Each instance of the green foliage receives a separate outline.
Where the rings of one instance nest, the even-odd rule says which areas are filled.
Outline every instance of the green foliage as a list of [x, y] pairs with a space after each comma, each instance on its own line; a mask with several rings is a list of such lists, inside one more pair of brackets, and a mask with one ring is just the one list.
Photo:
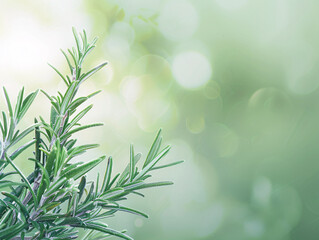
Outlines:
[[[82, 65], [85, 58], [95, 46], [96, 38], [89, 44], [84, 30], [80, 35], [73, 29], [76, 44], [76, 48], [69, 49], [68, 54], [62, 51], [70, 70], [70, 75], [64, 75], [54, 67], [51, 66], [58, 74], [67, 86], [64, 94], [59, 92], [57, 96], [52, 96], [41, 90], [49, 100], [51, 104], [49, 123], [42, 117], [35, 119], [35, 123], [21, 132], [15, 128], [22, 119], [37, 95], [38, 91], [32, 93], [24, 98], [24, 88], [19, 92], [15, 106], [13, 106], [5, 88], [4, 93], [7, 104], [8, 113], [2, 112], [2, 120], [0, 124], [2, 138], [0, 142], [0, 186], [1, 192], [4, 197], [0, 202], [0, 239], [78, 239], [78, 229], [84, 229], [88, 232], [83, 239], [95, 239], [99, 237], [114, 236], [124, 239], [133, 239], [121, 231], [116, 231], [100, 221], [108, 217], [114, 216], [115, 212], [121, 211], [146, 217], [147, 215], [137, 210], [122, 205], [122, 201], [130, 194], [144, 195], [138, 191], [147, 188], [170, 185], [173, 182], [144, 182], [151, 177], [150, 171], [175, 165], [181, 162], [159, 166], [155, 165], [169, 152], [169, 145], [160, 151], [162, 139], [160, 130], [141, 168], [138, 167], [138, 163], [141, 158], [141, 154], [135, 154], [133, 144], [130, 148], [130, 159], [126, 168], [121, 174], [112, 175], [113, 160], [110, 156], [107, 161], [104, 178], [100, 180], [98, 175], [96, 182], [88, 181], [86, 174], [96, 166], [104, 163], [105, 156], [85, 162], [70, 161], [90, 149], [98, 147], [97, 144], [76, 145], [76, 139], [72, 138], [74, 133], [93, 127], [101, 126], [101, 123], [94, 123], [82, 126], [79, 121], [92, 109], [92, 104], [79, 111], [79, 107], [100, 91], [93, 93], [85, 97], [76, 97], [80, 85], [108, 63], [103, 63], [87, 72], [82, 72]], [[25, 176], [14, 161], [22, 152], [33, 145], [35, 150], [29, 160], [35, 164], [34, 170], [29, 176]], [[34, 139], [20, 146], [15, 146], [31, 132], [35, 134]], [[5, 179], [12, 175], [18, 175], [21, 180], [16, 181]], [[8, 166], [14, 169], [10, 172], [6, 170]], [[9, 188], [10, 192], [4, 191]]]

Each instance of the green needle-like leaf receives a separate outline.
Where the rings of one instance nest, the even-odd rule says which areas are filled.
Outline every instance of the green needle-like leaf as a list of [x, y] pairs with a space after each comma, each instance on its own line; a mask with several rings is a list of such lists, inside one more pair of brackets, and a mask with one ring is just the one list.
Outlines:
[[159, 166], [154, 167], [150, 170], [156, 170], [169, 167], [174, 166], [185, 162], [183, 161], [177, 161], [172, 163]]
[[149, 164], [144, 167], [134, 179], [136, 180], [144, 176], [148, 171], [154, 167], [157, 162], [163, 158], [161, 157], [163, 157], [167, 154], [171, 147], [169, 146], [168, 146], [162, 150]]
[[108, 64], [109, 63], [105, 62], [103, 63], [98, 66], [94, 68], [88, 72], [82, 75], [80, 81], [81, 79], [81, 82], [85, 81], [87, 79], [97, 72], [98, 71]]
[[68, 87], [69, 85], [69, 84], [67, 80], [63, 75], [62, 73], [58, 71], [55, 67], [48, 63], [48, 64], [61, 78]]
[[38, 90], [36, 90], [36, 91], [30, 94], [25, 98], [21, 104], [20, 109], [19, 107], [19, 111], [16, 116], [18, 116], [18, 123], [21, 120], [28, 110], [36, 97], [38, 93]]
[[[66, 53], [61, 49], [62, 54], [64, 55], [68, 64], [70, 71], [71, 75], [73, 72], [73, 67]], [[71, 83], [69, 82], [68, 81], [69, 84], [68, 85]]]
[[105, 159], [105, 156], [104, 156], [89, 162], [80, 166], [65, 173], [64, 176], [65, 177], [68, 179], [72, 178], [76, 180], [82, 176], [90, 170], [96, 166]]
[[19, 92], [16, 105], [14, 113], [15, 118], [16, 117], [18, 117], [20, 110], [23, 98], [24, 90], [24, 89], [23, 87], [21, 91], [19, 91]]
[[95, 222], [93, 223], [87, 223], [84, 225], [72, 224], [71, 226], [79, 227], [81, 228], [90, 229], [103, 232], [109, 234], [113, 236], [119, 237], [123, 239], [130, 240], [134, 240], [134, 239], [125, 234], [109, 228], [103, 224], [100, 224]]
[[17, 149], [10, 155], [10, 159], [13, 160], [17, 157], [25, 150], [31, 146], [36, 142], [36, 140], [32, 140], [27, 143], [21, 146]]
[[67, 126], [65, 130], [65, 132], [69, 131], [71, 128], [75, 126], [82, 117], [86, 115], [89, 110], [94, 106], [92, 105], [91, 105], [87, 107], [77, 114]]
[[114, 209], [114, 210], [126, 212], [134, 214], [140, 216], [147, 218], [148, 218], [148, 215], [137, 210], [132, 209], [127, 207], [121, 206], [104, 205], [103, 204], [103, 208], [106, 209]]
[[151, 162], [157, 154], [160, 148], [162, 140], [161, 134], [162, 130], [159, 130], [157, 135], [151, 147], [146, 159], [144, 163], [143, 168]]
[[36, 209], [38, 205], [37, 201], [36, 196], [31, 186], [31, 185], [28, 180], [20, 170], [11, 160], [9, 157], [6, 157], [6, 159], [9, 163], [16, 171], [22, 178], [23, 180], [26, 184], [29, 190], [32, 195], [34, 201], [34, 205]]
[[96, 123], [92, 124], [84, 125], [83, 126], [75, 128], [72, 130], [66, 133], [61, 136], [61, 140], [64, 140], [68, 138], [73, 134], [80, 131], [90, 128], [99, 126], [103, 126], [103, 123]]
[[3, 88], [3, 92], [4, 90], [5, 97], [7, 104], [10, 115], [10, 117], [13, 117], [13, 111], [12, 107], [11, 102], [6, 89], [5, 88], [4, 86]]
[[34, 127], [40, 126], [40, 123], [35, 123], [37, 124], [34, 124], [29, 127], [22, 132], [16, 137], [13, 140], [9, 145], [8, 148], [16, 144], [17, 143], [26, 136], [30, 133], [36, 128]]
[[108, 158], [107, 167], [105, 173], [105, 174], [102, 187], [101, 190], [103, 192], [104, 192], [109, 189], [109, 187], [111, 176], [112, 171], [113, 163], [112, 157], [110, 157]]
[[135, 157], [134, 152], [134, 148], [132, 144], [131, 143], [130, 150], [130, 171], [129, 175], [130, 177], [130, 181], [132, 181], [134, 177], [134, 172], [135, 166], [134, 155]]
[[27, 209], [21, 201], [15, 196], [7, 192], [3, 192], [5, 191], [1, 192], [3, 195], [9, 198], [13, 201], [16, 202], [22, 211], [22, 212], [25, 216], [25, 218], [29, 218], [29, 213]]

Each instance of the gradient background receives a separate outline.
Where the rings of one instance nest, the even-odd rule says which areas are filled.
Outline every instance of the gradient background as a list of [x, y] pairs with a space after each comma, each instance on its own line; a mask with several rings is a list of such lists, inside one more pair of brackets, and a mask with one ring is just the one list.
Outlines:
[[[270, 239], [274, 240], [319, 239], [319, 149], [318, 145], [319, 137], [319, 23], [318, 18], [319, 2], [314, 0], [119, 0], [70, 0], [66, 1], [40, 0], [16, 1], [2, 0], [0, 4], [0, 85], [6, 85], [11, 96], [15, 96], [23, 85], [28, 92], [41, 88], [54, 95], [57, 90], [64, 91], [64, 85], [47, 65], [47, 61], [66, 72], [67, 67], [59, 48], [65, 49], [74, 45], [71, 29], [73, 25], [79, 30], [86, 29], [92, 40], [95, 35], [99, 37], [98, 46], [86, 63], [89, 67], [108, 59], [110, 65], [83, 85], [81, 94], [88, 94], [100, 88], [104, 91], [91, 101], [96, 105], [86, 118], [85, 122], [104, 121], [105, 127], [81, 133], [80, 137], [84, 143], [100, 143], [102, 147], [84, 156], [83, 161], [102, 154], [113, 155], [118, 172], [125, 166], [129, 158], [129, 143], [134, 143], [137, 149], [145, 155], [158, 129], [162, 127], [165, 143], [173, 145], [173, 149], [165, 161], [185, 160], [185, 164], [156, 173], [155, 179], [174, 180], [175, 186], [145, 191], [147, 199], [130, 198], [127, 205], [149, 213], [150, 220], [119, 213], [117, 218], [108, 220], [109, 225], [117, 229], [126, 229], [137, 240], [191, 240], [200, 239], [229, 240]], [[22, 124], [31, 125], [34, 116], [42, 115], [48, 118], [48, 101], [40, 94]], [[31, 171], [33, 165], [22, 157], [16, 160], [25, 172]], [[0, 106], [4, 109], [4, 100], [2, 96]]]

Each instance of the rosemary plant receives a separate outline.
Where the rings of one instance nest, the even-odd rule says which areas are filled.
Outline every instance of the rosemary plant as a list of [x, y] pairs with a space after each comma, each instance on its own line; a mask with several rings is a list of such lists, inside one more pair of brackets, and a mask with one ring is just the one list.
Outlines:
[[[64, 93], [58, 92], [56, 96], [51, 96], [43, 90], [40, 91], [49, 99], [51, 111], [49, 122], [39, 115], [34, 124], [22, 131], [16, 129], [36, 97], [38, 91], [33, 92], [26, 96], [23, 89], [19, 92], [15, 106], [11, 101], [5, 88], [3, 88], [7, 106], [7, 111], [2, 111], [2, 118], [0, 122], [1, 133], [0, 148], [0, 189], [3, 196], [0, 200], [0, 239], [77, 239], [79, 229], [84, 229], [86, 235], [81, 239], [103, 239], [108, 236], [114, 236], [124, 239], [133, 239], [122, 231], [118, 231], [110, 228], [100, 220], [113, 216], [118, 210], [146, 217], [147, 215], [139, 211], [122, 205], [123, 200], [126, 200], [128, 195], [133, 194], [144, 197], [140, 190], [153, 187], [172, 185], [170, 181], [158, 182], [146, 182], [151, 176], [151, 171], [175, 165], [181, 162], [158, 166], [158, 162], [168, 153], [170, 146], [161, 149], [162, 136], [160, 130], [156, 137], [145, 160], [138, 163], [141, 158], [141, 154], [135, 154], [133, 145], [130, 146], [130, 158], [127, 166], [123, 172], [113, 175], [112, 170], [113, 162], [112, 157], [101, 156], [97, 159], [84, 162], [77, 162], [72, 159], [90, 149], [97, 148], [98, 144], [77, 145], [77, 138], [72, 138], [73, 134], [103, 124], [97, 123], [82, 125], [78, 122], [88, 113], [92, 105], [87, 106], [82, 110], [78, 110], [85, 102], [100, 91], [95, 92], [87, 96], [76, 96], [81, 84], [107, 64], [103, 63], [87, 72], [82, 72], [82, 66], [86, 57], [95, 48], [96, 37], [92, 42], [88, 42], [86, 32], [79, 34], [73, 29], [76, 46], [66, 52], [62, 51], [70, 71], [69, 75], [64, 75], [55, 68], [51, 66], [58, 74], [67, 86]], [[33, 172], [27, 176], [13, 161], [29, 147], [34, 147], [34, 151], [28, 160], [34, 167]], [[88, 181], [86, 174], [99, 164], [105, 165], [105, 176], [100, 179], [98, 174], [96, 181]], [[34, 131], [34, 137], [31, 141], [20, 145], [21, 140]]]

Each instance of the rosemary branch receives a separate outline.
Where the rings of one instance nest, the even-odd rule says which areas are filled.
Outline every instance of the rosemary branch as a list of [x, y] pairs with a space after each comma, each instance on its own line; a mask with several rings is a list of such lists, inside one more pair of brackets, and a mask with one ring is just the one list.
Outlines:
[[[93, 239], [97, 237], [115, 236], [124, 239], [133, 239], [124, 232], [112, 229], [100, 221], [113, 216], [120, 211], [126, 212], [148, 218], [146, 214], [121, 204], [131, 193], [144, 197], [140, 190], [153, 187], [171, 185], [173, 182], [145, 182], [151, 178], [150, 172], [155, 170], [172, 166], [181, 163], [180, 161], [160, 166], [156, 166], [170, 150], [170, 145], [161, 150], [162, 139], [160, 130], [155, 139], [146, 158], [139, 168], [139, 163], [142, 154], [135, 154], [133, 144], [130, 148], [130, 159], [126, 168], [120, 173], [113, 175], [113, 160], [110, 156], [106, 162], [104, 178], [100, 182], [99, 175], [95, 181], [88, 181], [85, 174], [104, 161], [106, 157], [102, 156], [94, 160], [89, 160], [84, 163], [71, 160], [91, 149], [98, 147], [98, 144], [92, 144], [76, 145], [77, 139], [73, 138], [73, 134], [84, 130], [103, 125], [99, 122], [81, 126], [80, 121], [92, 108], [92, 104], [82, 110], [78, 110], [87, 100], [100, 92], [95, 92], [87, 96], [77, 96], [78, 90], [83, 82], [107, 65], [107, 61], [84, 73], [81, 66], [88, 54], [94, 49], [97, 38], [89, 43], [85, 31], [79, 34], [73, 29], [76, 46], [66, 52], [62, 51], [70, 71], [69, 75], [65, 75], [51, 65], [66, 85], [65, 93], [58, 92], [57, 96], [51, 96], [43, 90], [40, 91], [50, 100], [50, 120], [46, 121], [40, 115], [35, 123], [21, 132], [17, 129], [18, 125], [34, 100], [39, 91], [35, 91], [24, 98], [24, 88], [19, 93], [14, 108], [5, 87], [4, 92], [8, 109], [8, 116], [3, 110], [0, 122], [0, 132], [2, 136], [0, 143], [0, 189], [5, 198], [0, 201], [0, 239], [31, 239], [35, 240], [46, 239], [75, 239], [79, 238], [78, 229], [83, 229], [87, 231], [84, 239]], [[27, 159], [35, 163], [34, 171], [27, 177], [17, 166], [13, 161], [25, 150], [31, 146], [35, 149], [34, 154]], [[34, 139], [23, 145], [17, 146], [30, 132], [34, 132]], [[17, 181], [7, 180], [9, 175], [19, 175], [22, 179]], [[6, 166], [11, 165], [14, 171], [8, 172]], [[3, 191], [10, 186], [11, 192]]]

